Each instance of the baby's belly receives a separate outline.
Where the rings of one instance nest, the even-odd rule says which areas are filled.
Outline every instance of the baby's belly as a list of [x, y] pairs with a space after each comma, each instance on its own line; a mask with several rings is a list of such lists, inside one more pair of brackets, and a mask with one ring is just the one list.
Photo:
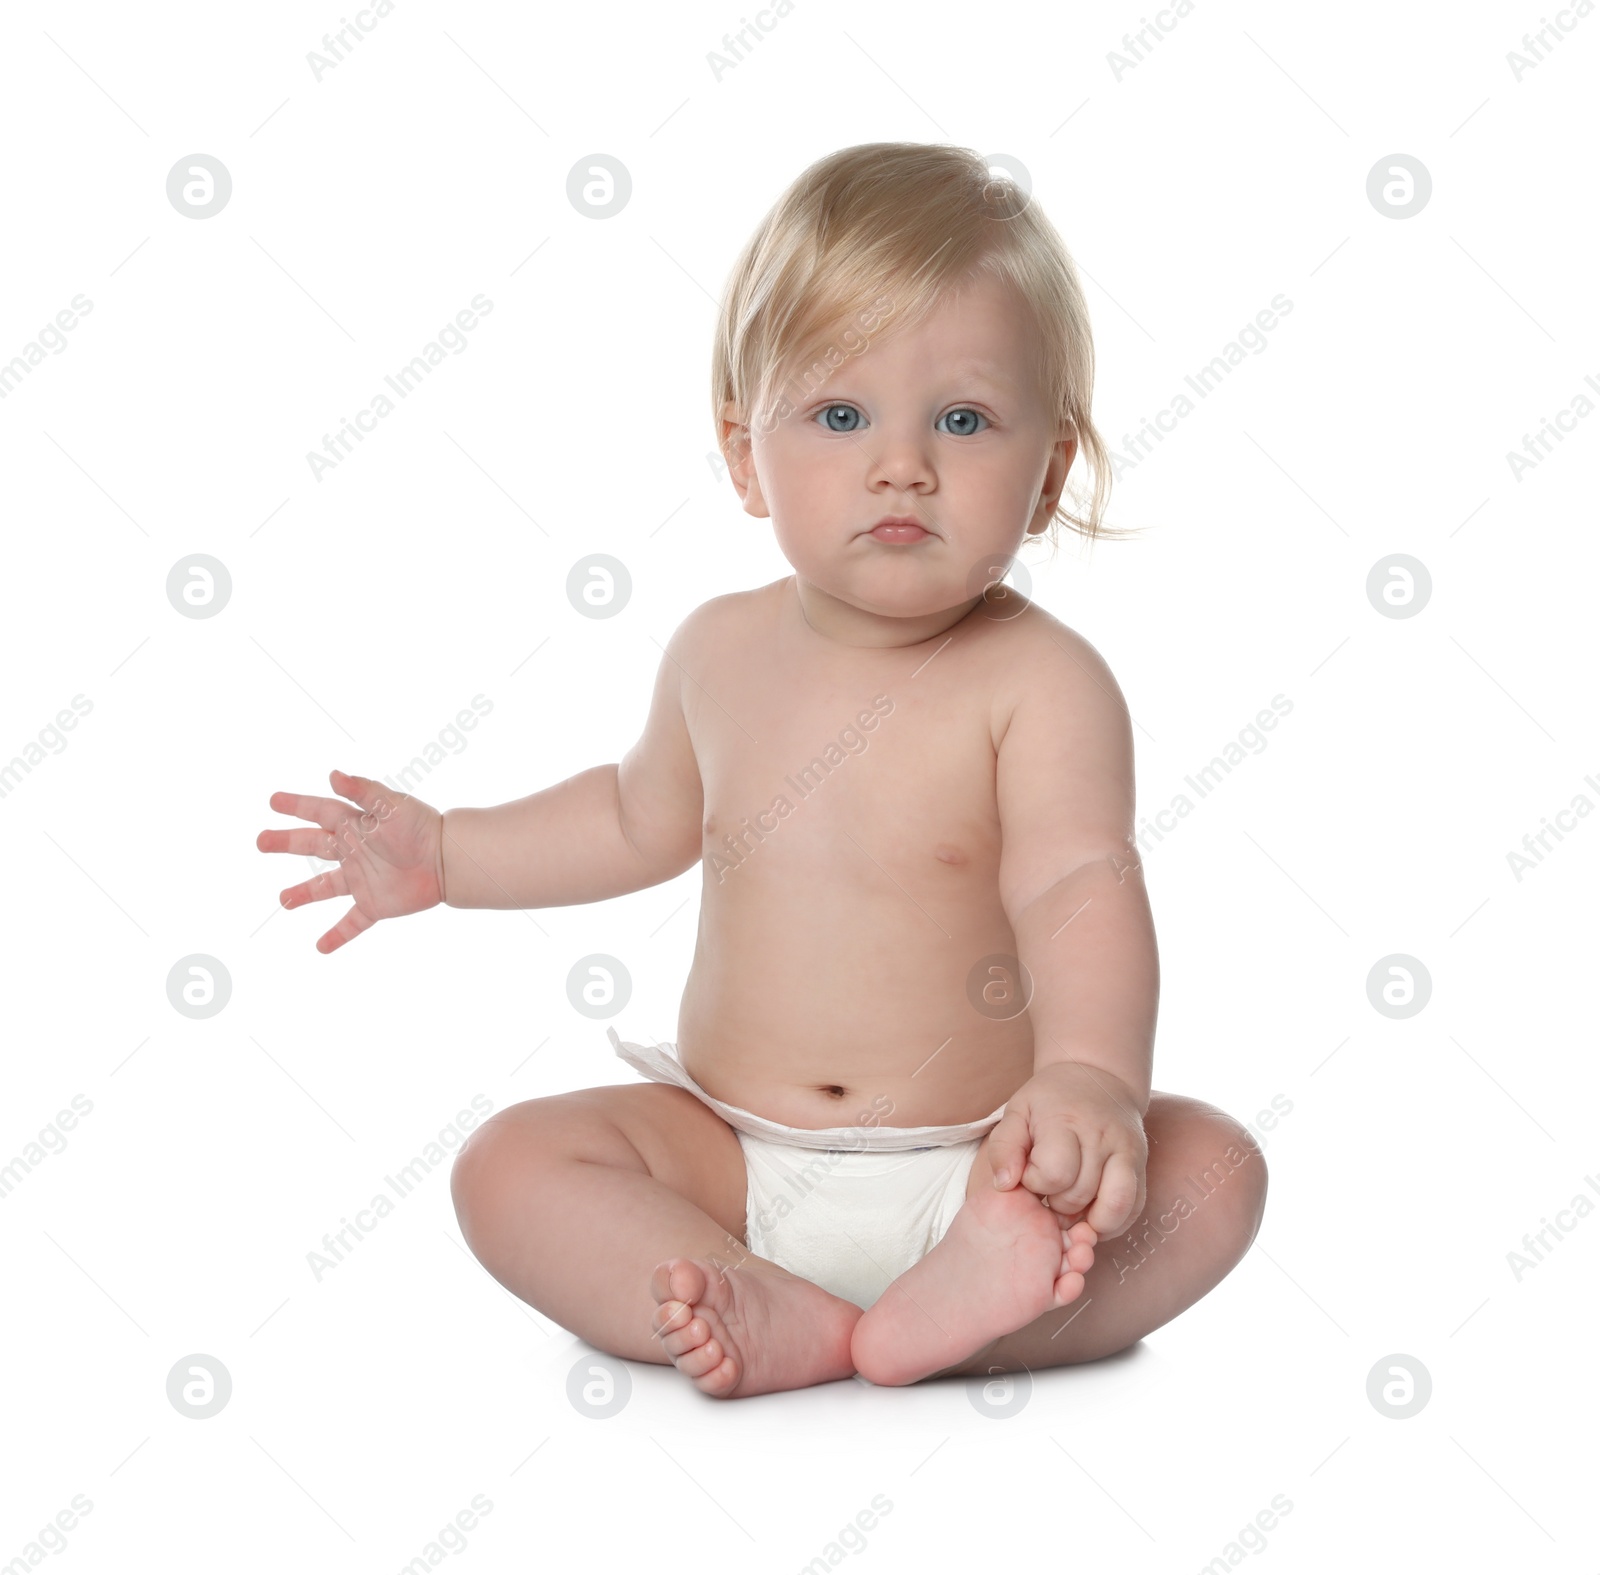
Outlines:
[[1015, 941], [990, 868], [937, 869], [928, 880], [867, 865], [871, 881], [821, 861], [773, 860], [763, 869], [759, 856], [705, 885], [696, 955], [680, 1008], [677, 1048], [685, 1066], [709, 1095], [795, 1127], [943, 1125], [982, 1119], [1007, 1100], [1033, 1073], [1033, 1030], [1016, 984]]

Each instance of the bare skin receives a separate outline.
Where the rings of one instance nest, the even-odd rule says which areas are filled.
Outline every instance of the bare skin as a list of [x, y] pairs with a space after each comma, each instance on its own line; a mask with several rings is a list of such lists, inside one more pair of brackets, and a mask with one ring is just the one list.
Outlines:
[[[282, 893], [285, 907], [348, 894], [355, 904], [317, 944], [331, 953], [379, 921], [433, 905], [531, 907], [595, 901], [702, 867], [700, 926], [676, 1035], [682, 1063], [711, 1096], [794, 1127], [963, 1124], [1009, 1108], [980, 1151], [950, 1231], [867, 1311], [748, 1251], [743, 1157], [733, 1130], [688, 1092], [655, 1084], [600, 1087], [514, 1105], [482, 1124], [458, 1156], [451, 1186], [467, 1244], [502, 1285], [591, 1343], [626, 1358], [673, 1364], [705, 1395], [734, 1398], [861, 1375], [878, 1383], [1093, 1359], [1129, 1345], [1213, 1288], [1249, 1247], [1265, 1197], [1265, 1164], [1241, 1125], [1211, 1106], [1148, 1086], [1157, 989], [1153, 933], [1132, 842], [1131, 749], [1126, 708], [1098, 651], [1024, 596], [983, 595], [982, 567], [1049, 523], [1076, 446], [1047, 421], [1028, 378], [1028, 330], [1002, 291], [977, 287], [926, 322], [840, 369], [822, 394], [769, 434], [745, 432], [729, 469], [748, 513], [771, 518], [794, 575], [699, 607], [668, 645], [644, 735], [626, 757], [494, 810], [438, 810], [368, 779], [333, 773], [334, 798], [276, 793], [270, 803], [318, 828], [261, 833], [261, 850], [339, 858], [339, 867]], [[993, 1004], [991, 959], [1022, 957], [1034, 994]], [[1237, 1160], [1172, 1229], [1174, 1203], [1224, 1150]], [[895, 544], [868, 534], [889, 513], [926, 521], [928, 536]], [[813, 420], [835, 395], [871, 417], [856, 435]], [[981, 360], [992, 377], [973, 394], [951, 369]]]

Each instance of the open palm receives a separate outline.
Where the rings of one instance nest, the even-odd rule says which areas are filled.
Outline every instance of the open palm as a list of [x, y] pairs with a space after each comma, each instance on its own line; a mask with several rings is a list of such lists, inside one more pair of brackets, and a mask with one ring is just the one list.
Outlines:
[[338, 867], [281, 891], [280, 902], [287, 908], [339, 896], [350, 896], [355, 904], [316, 942], [318, 951], [328, 954], [383, 919], [419, 912], [443, 901], [441, 862], [442, 816], [437, 809], [409, 795], [391, 791], [382, 784], [335, 770], [329, 774], [334, 790], [352, 800], [279, 792], [268, 799], [272, 810], [314, 822], [319, 829], [263, 830], [256, 840], [260, 851], [309, 855], [339, 861]]

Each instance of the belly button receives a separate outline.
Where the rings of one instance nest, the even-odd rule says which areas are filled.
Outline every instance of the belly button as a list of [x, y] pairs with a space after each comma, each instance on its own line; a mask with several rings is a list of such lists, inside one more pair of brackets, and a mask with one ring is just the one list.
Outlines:
[[835, 1096], [843, 1097], [845, 1090], [842, 1086], [836, 1085], [828, 1085], [821, 1088], [820, 1091]]
[[935, 847], [934, 852], [937, 859], [952, 865], [964, 863], [967, 857], [960, 848], [948, 844], [940, 844]]

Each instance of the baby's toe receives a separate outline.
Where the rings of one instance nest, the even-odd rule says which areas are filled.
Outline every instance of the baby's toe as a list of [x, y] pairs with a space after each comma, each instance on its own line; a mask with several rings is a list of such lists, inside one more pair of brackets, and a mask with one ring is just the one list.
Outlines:
[[1073, 1270], [1085, 1273], [1092, 1267], [1095, 1261], [1094, 1247], [1078, 1241], [1072, 1241], [1066, 1248], [1062, 1261]]
[[705, 1273], [691, 1258], [670, 1258], [656, 1265], [651, 1277], [650, 1288], [653, 1297], [659, 1304], [677, 1300], [691, 1305], [699, 1301], [705, 1292], [707, 1283]]
[[741, 1370], [738, 1363], [730, 1356], [725, 1355], [704, 1374], [692, 1380], [701, 1392], [713, 1397], [723, 1397], [730, 1393], [739, 1381]]
[[1054, 1290], [1059, 1305], [1064, 1305], [1074, 1300], [1082, 1293], [1085, 1283], [1083, 1274], [1074, 1270], [1069, 1270], [1059, 1275], [1055, 1283]]
[[711, 1333], [707, 1320], [696, 1315], [683, 1325], [660, 1334], [659, 1338], [662, 1350], [676, 1361], [688, 1353], [705, 1344]]
[[712, 1375], [717, 1368], [723, 1364], [726, 1354], [720, 1342], [713, 1337], [707, 1337], [701, 1346], [676, 1361], [679, 1370], [691, 1379], [702, 1379]]

